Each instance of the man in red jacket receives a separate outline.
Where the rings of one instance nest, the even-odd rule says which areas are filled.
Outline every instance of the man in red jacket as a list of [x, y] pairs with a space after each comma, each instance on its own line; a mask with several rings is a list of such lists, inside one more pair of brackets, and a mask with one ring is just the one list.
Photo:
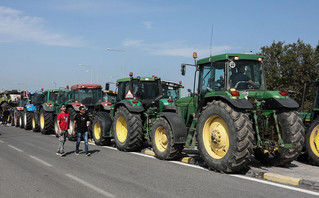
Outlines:
[[64, 156], [65, 155], [64, 148], [64, 144], [66, 140], [66, 137], [67, 131], [69, 127], [69, 113], [66, 112], [66, 107], [63, 103], [61, 106], [61, 113], [58, 114], [57, 119], [57, 125], [59, 132], [59, 144], [58, 149], [56, 154], [60, 156]]

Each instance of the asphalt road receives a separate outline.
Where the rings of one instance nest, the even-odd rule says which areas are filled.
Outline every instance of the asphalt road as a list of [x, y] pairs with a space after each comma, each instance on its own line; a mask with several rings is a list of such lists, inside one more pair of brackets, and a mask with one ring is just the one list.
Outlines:
[[[93, 145], [89, 145], [89, 150], [92, 154], [89, 158], [83, 153], [78, 156], [74, 154], [75, 142], [65, 142], [66, 157], [60, 157], [55, 154], [58, 144], [58, 139], [51, 135], [44, 135], [13, 127], [0, 126], [0, 180], [0, 198], [15, 197], [66, 197], [70, 198], [89, 197], [226, 197], [234, 197], [238, 198], [245, 197], [286, 197], [293, 198], [318, 197], [319, 193], [294, 187], [278, 184], [241, 175], [228, 175], [213, 172], [198, 166], [189, 165], [179, 162], [161, 161], [149, 156], [138, 153], [131, 153], [121, 152], [109, 147], [100, 147]], [[81, 143], [82, 151], [85, 146]]]

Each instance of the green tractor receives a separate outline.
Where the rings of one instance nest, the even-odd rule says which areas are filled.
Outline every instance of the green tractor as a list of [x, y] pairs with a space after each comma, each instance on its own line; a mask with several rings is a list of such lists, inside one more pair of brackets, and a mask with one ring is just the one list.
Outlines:
[[157, 77], [133, 77], [133, 73], [130, 73], [130, 77], [117, 80], [118, 93], [117, 98], [117, 102], [111, 112], [113, 119], [113, 134], [116, 146], [120, 151], [137, 151], [142, 149], [142, 143], [146, 140], [148, 144], [152, 145], [153, 150], [157, 158], [166, 160], [178, 157], [183, 148], [187, 135], [186, 127], [182, 119], [176, 112], [176, 107], [173, 100], [169, 98], [163, 98], [163, 91], [161, 79]]
[[177, 108], [178, 112], [182, 117], [189, 131], [186, 143], [187, 147], [193, 148], [197, 145], [199, 152], [205, 163], [210, 169], [221, 172], [229, 173], [241, 171], [250, 162], [250, 157], [254, 154], [255, 158], [264, 164], [280, 166], [286, 165], [297, 158], [301, 151], [304, 143], [304, 126], [301, 118], [297, 112], [298, 104], [292, 99], [288, 97], [286, 92], [274, 91], [267, 91], [263, 66], [263, 56], [251, 54], [235, 54], [231, 53], [212, 56], [196, 61], [197, 54], [193, 53], [195, 64], [182, 64], [181, 69], [182, 75], [185, 75], [185, 66], [193, 66], [196, 68], [195, 75], [195, 81], [197, 72], [199, 73], [198, 84], [198, 92], [190, 93], [190, 96], [182, 98], [176, 101]]
[[319, 78], [318, 78], [312, 83], [316, 91], [316, 95], [312, 112], [308, 113], [303, 111], [304, 102], [306, 85], [305, 83], [304, 89], [301, 110], [300, 114], [304, 121], [304, 123], [307, 129], [306, 132], [306, 136], [304, 154], [312, 164], [319, 165]]
[[106, 83], [105, 91], [103, 91], [102, 98], [102, 102], [97, 107], [95, 111], [94, 118], [92, 122], [92, 137], [96, 145], [111, 145], [111, 143], [112, 135], [110, 130], [112, 125], [110, 113], [113, 104], [117, 103], [116, 102], [117, 95], [118, 93], [114, 91], [109, 90], [110, 84]]
[[41, 104], [36, 112], [33, 121], [32, 120], [33, 131], [41, 131], [42, 134], [49, 134], [53, 132], [54, 131], [56, 136], [57, 135], [58, 135], [56, 123], [56, 118], [57, 116], [60, 112], [60, 108], [61, 104], [66, 104], [67, 100], [67, 97], [68, 89], [61, 88], [59, 89], [50, 89], [46, 90], [43, 92], [44, 98], [44, 103]]

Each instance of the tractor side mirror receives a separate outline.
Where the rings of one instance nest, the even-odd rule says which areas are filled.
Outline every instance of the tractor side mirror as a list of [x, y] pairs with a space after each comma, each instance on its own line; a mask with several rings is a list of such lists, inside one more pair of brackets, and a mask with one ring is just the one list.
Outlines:
[[185, 66], [186, 67], [183, 63], [181, 66], [181, 75], [185, 76], [186, 72]]
[[109, 90], [110, 86], [109, 82], [108, 84], [107, 82], [105, 85], [105, 90]]

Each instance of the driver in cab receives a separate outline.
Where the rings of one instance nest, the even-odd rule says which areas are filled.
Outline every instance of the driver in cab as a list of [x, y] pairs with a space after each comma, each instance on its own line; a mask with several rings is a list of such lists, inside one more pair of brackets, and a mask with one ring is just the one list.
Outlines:
[[257, 85], [250, 79], [250, 77], [245, 74], [245, 66], [237, 66], [237, 68], [238, 72], [231, 75], [230, 77], [230, 81], [231, 87], [241, 90], [239, 89], [248, 89], [249, 87], [248, 88], [249, 83], [255, 86]]

